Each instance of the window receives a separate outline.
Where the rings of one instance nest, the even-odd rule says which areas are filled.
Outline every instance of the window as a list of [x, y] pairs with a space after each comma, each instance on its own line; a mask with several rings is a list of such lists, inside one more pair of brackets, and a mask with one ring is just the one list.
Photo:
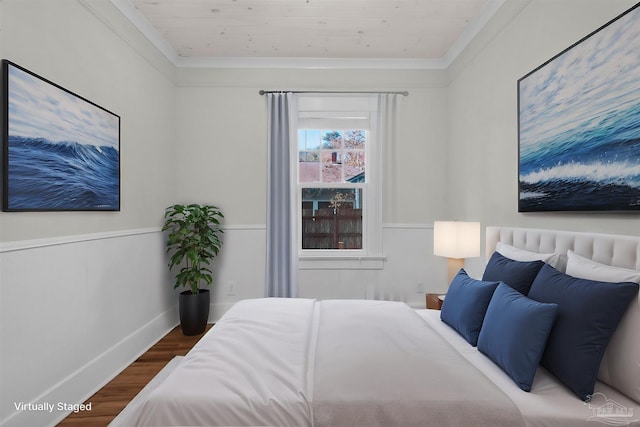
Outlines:
[[298, 152], [299, 156], [298, 169], [301, 192], [302, 234], [302, 249], [362, 249], [362, 211], [363, 207], [362, 188], [366, 182], [365, 169], [367, 131], [363, 129], [298, 129]]
[[350, 96], [302, 96], [298, 102], [297, 145], [294, 170], [296, 174], [297, 190], [295, 204], [298, 208], [298, 222], [300, 259], [325, 258], [355, 258], [373, 257], [381, 255], [381, 213], [379, 177], [380, 169], [377, 163], [379, 149], [375, 140], [377, 102], [375, 96]]

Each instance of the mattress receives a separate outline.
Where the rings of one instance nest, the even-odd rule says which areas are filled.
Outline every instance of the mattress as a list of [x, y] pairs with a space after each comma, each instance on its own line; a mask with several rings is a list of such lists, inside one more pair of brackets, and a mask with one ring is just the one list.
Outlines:
[[531, 392], [524, 392], [493, 362], [478, 351], [476, 347], [472, 347], [454, 330], [440, 320], [440, 310], [415, 310], [424, 321], [461, 355], [511, 398], [522, 414], [527, 426], [534, 427], [562, 427], [610, 425], [640, 426], [640, 405], [606, 384], [597, 381], [592, 402], [586, 403], [577, 398], [573, 393], [562, 385], [542, 367], [538, 367]]

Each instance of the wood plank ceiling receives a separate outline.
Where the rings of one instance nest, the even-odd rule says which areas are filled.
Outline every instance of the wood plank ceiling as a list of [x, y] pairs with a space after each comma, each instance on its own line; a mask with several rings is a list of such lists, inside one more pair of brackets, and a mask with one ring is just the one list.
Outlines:
[[394, 58], [441, 59], [467, 29], [485, 10], [490, 0], [129, 0], [132, 4], [181, 57], [238, 58], [374, 58], [387, 59]]

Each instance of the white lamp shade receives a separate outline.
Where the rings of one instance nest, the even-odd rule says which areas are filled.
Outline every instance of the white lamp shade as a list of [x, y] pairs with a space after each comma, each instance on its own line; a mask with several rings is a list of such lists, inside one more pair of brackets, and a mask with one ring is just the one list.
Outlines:
[[476, 257], [480, 256], [480, 222], [443, 221], [434, 221], [434, 255], [458, 259]]

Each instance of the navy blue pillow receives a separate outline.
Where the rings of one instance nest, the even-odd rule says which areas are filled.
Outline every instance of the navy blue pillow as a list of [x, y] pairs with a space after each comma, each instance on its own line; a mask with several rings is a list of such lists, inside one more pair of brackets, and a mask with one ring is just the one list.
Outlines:
[[588, 401], [593, 392], [600, 363], [609, 341], [612, 335], [630, 303], [638, 294], [638, 284], [629, 282], [615, 283], [602, 282], [576, 278], [565, 274], [545, 265], [536, 278], [529, 293], [529, 297], [541, 302], [558, 304], [558, 315], [541, 361], [542, 365], [583, 400]]
[[556, 318], [558, 308], [557, 304], [540, 303], [529, 298], [505, 284], [501, 282], [496, 289], [487, 310], [478, 341], [478, 350], [486, 355], [505, 371], [523, 391], [530, 391], [535, 374], [546, 345], [549, 334]]
[[494, 252], [489, 261], [485, 269], [482, 279], [484, 281], [501, 281], [505, 283], [523, 294], [527, 295], [531, 286], [539, 271], [545, 263], [542, 261], [534, 261], [526, 262], [513, 260], [504, 256], [497, 252]]
[[441, 308], [441, 320], [449, 325], [465, 338], [472, 346], [476, 346], [486, 311], [492, 296], [499, 282], [489, 282], [476, 280], [469, 277], [464, 269], [461, 269], [452, 281]]

